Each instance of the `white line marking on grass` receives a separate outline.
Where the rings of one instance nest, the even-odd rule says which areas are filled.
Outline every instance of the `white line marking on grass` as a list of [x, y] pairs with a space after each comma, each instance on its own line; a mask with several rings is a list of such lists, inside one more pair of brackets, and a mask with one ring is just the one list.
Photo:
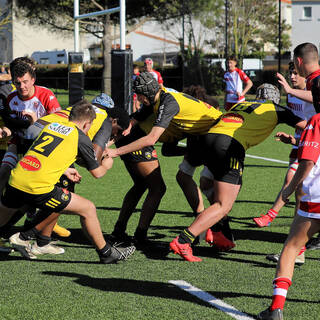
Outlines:
[[276, 159], [262, 157], [258, 156], [250, 155], [247, 154], [246, 157], [254, 158], [256, 159], [260, 159], [262, 160], [274, 162], [286, 164], [288, 165], [289, 163], [288, 161], [284, 161]]
[[[280, 163], [287, 164], [288, 166], [289, 162], [287, 161], [286, 161], [270, 158], [263, 157], [257, 156], [246, 154], [246, 157], [258, 159], [267, 161]], [[186, 146], [186, 143], [182, 142], [179, 142], [180, 145], [185, 146]]]
[[204, 301], [227, 314], [231, 317], [238, 320], [254, 320], [254, 318], [253, 318], [242, 312], [241, 312], [232, 306], [213, 296], [208, 293], [201, 290], [201, 289], [197, 288], [182, 280], [170, 280], [168, 282], [191, 294], [195, 296], [201, 300]]

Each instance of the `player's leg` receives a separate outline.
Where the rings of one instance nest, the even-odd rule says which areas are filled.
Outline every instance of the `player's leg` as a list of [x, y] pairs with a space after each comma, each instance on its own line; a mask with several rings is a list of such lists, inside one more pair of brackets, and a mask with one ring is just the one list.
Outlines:
[[144, 179], [145, 185], [147, 186], [148, 192], [146, 197], [143, 203], [140, 218], [134, 236], [135, 240], [139, 243], [143, 244], [147, 239], [147, 232], [155, 215], [160, 203], [162, 198], [166, 191], [166, 186], [163, 179], [161, 172], [160, 166], [158, 160], [154, 160], [156, 161], [140, 162], [136, 164], [137, 170], [141, 175]]
[[272, 298], [272, 302], [269, 308], [259, 314], [257, 319], [274, 319], [270, 316], [275, 316], [282, 315], [282, 312], [286, 299], [287, 292], [292, 282], [292, 276], [293, 276], [295, 260], [301, 248], [314, 234], [320, 230], [320, 220], [302, 217], [303, 216], [296, 215], [292, 224], [289, 235], [283, 247], [277, 267], [276, 275], [273, 284], [274, 289]]
[[124, 162], [128, 172], [133, 180], [134, 184], [128, 191], [125, 196], [123, 200], [119, 216], [115, 225], [114, 229], [112, 233], [113, 240], [117, 242], [122, 241], [126, 241], [130, 239], [126, 233], [127, 224], [143, 194], [147, 190], [147, 186], [143, 177], [134, 170], [136, 163], [126, 161]]
[[70, 200], [67, 206], [61, 212], [61, 214], [75, 214], [80, 216], [81, 224], [85, 234], [90, 238], [92, 242], [95, 247], [100, 259], [101, 263], [113, 263], [119, 260], [123, 260], [130, 256], [134, 252], [135, 248], [131, 246], [124, 248], [115, 248], [105, 241], [97, 215], [95, 205], [90, 201], [76, 194], [72, 193], [68, 195], [70, 195]]
[[272, 221], [276, 218], [279, 212], [285, 204], [285, 203], [282, 199], [282, 190], [286, 187], [288, 186], [294, 175], [296, 171], [298, 166], [298, 162], [297, 159], [294, 159], [289, 166], [289, 168], [286, 174], [283, 185], [274, 202], [273, 205], [268, 211], [265, 215], [261, 215], [261, 217], [259, 217], [253, 218], [253, 220], [258, 227], [264, 227], [269, 226]]
[[193, 175], [195, 171], [196, 167], [191, 165], [185, 157], [183, 161], [179, 166], [179, 170], [176, 176], [176, 179], [188, 202], [195, 216], [204, 210], [203, 198], [199, 188], [193, 179]]
[[[170, 244], [171, 248], [174, 252], [179, 254], [185, 259], [189, 261], [199, 261], [194, 259], [190, 245], [194, 241], [195, 237], [215, 224], [228, 214], [232, 207], [236, 199], [242, 183], [242, 176], [244, 156], [244, 150], [240, 143], [228, 136], [217, 134], [209, 134], [203, 137], [207, 153], [206, 164], [215, 177], [214, 186], [215, 193], [213, 204], [198, 215], [192, 224], [186, 229], [175, 239]], [[219, 244], [227, 239], [221, 240], [222, 234], [218, 233], [218, 238], [213, 240]]]

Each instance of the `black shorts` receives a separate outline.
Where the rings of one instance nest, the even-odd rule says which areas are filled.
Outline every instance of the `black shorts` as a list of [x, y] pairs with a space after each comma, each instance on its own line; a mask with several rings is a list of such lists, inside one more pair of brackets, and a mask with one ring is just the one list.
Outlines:
[[191, 166], [196, 167], [200, 166], [204, 164], [205, 153], [205, 147], [204, 143], [203, 138], [202, 136], [188, 136], [187, 139], [187, 150], [185, 156], [186, 159]]
[[[120, 157], [123, 161], [134, 162], [144, 162], [158, 160], [157, 154], [155, 148], [152, 146], [147, 146], [149, 147], [145, 147], [140, 150], [136, 151], [120, 156]], [[136, 127], [133, 127], [129, 135], [124, 137], [123, 137], [115, 143], [117, 148], [128, 144], [135, 141], [140, 138], [145, 136], [146, 135], [144, 131], [138, 126], [134, 126]]]
[[243, 147], [238, 141], [231, 137], [226, 135], [222, 134], [209, 133], [204, 136], [200, 136], [202, 140], [200, 146], [205, 149], [204, 160], [204, 164], [207, 166], [214, 176], [215, 180], [229, 183], [237, 185], [242, 185], [242, 176], [244, 167], [245, 151]]
[[67, 190], [63, 188], [55, 186], [53, 190], [49, 193], [36, 195], [37, 194], [31, 194], [24, 192], [9, 185], [7, 185], [4, 193], [1, 198], [3, 205], [9, 208], [19, 208], [25, 205], [29, 205], [36, 208], [43, 209], [50, 212], [59, 212], [67, 207], [71, 200], [71, 193]]

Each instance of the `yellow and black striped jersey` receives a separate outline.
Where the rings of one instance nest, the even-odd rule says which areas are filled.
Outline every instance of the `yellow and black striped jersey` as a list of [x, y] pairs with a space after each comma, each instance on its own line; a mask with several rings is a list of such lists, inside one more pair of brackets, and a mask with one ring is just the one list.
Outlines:
[[232, 137], [242, 144], [245, 150], [260, 143], [268, 137], [279, 123], [285, 123], [291, 126], [295, 126], [299, 122], [304, 120], [294, 115], [289, 109], [276, 104], [271, 101], [261, 102], [252, 102], [246, 101], [237, 104], [231, 108], [228, 112], [221, 117], [220, 121], [209, 130], [209, 133], [215, 133], [227, 135]]
[[[96, 117], [93, 121], [89, 131], [88, 136], [93, 143], [99, 145], [103, 150], [110, 139], [112, 128], [112, 124], [110, 119], [109, 119], [106, 111], [97, 107], [93, 105], [96, 115]], [[29, 138], [34, 139], [34, 135], [38, 135], [41, 129], [42, 131], [43, 126], [49, 123], [56, 122], [62, 123], [69, 121], [69, 116], [71, 108], [70, 106], [65, 110], [61, 110], [57, 112], [50, 114], [40, 118], [40, 121], [29, 128], [30, 136]], [[28, 136], [28, 130], [27, 133]]]
[[[147, 133], [149, 133], [154, 125], [166, 129], [158, 141], [165, 142], [171, 142], [183, 139], [188, 135], [202, 135], [207, 133], [210, 128], [220, 117], [222, 113], [206, 103], [184, 93], [176, 92], [166, 92], [162, 90], [159, 99], [153, 108], [153, 115], [149, 114], [148, 118], [140, 119], [139, 116], [135, 119], [139, 121], [140, 127]], [[149, 108], [151, 107], [145, 106], [142, 108]]]
[[95, 159], [92, 143], [88, 137], [72, 122], [59, 121], [61, 122], [53, 122], [45, 126], [38, 137], [24, 156], [18, 163], [16, 167], [12, 171], [8, 184], [15, 188], [30, 194], [42, 194], [47, 193], [53, 190], [54, 186], [59, 180], [61, 176], [69, 166], [75, 162], [77, 156], [80, 156], [84, 161], [88, 170], [92, 170], [100, 166]]

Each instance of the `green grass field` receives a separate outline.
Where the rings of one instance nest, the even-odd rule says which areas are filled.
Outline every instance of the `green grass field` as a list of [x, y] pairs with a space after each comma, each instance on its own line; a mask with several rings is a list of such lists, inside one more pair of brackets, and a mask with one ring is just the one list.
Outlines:
[[[228, 315], [168, 282], [172, 280], [182, 280], [208, 293], [252, 317], [269, 305], [272, 292], [272, 282], [275, 271], [275, 265], [265, 259], [266, 254], [279, 252], [289, 230], [295, 204], [291, 202], [282, 211], [271, 227], [259, 229], [254, 226], [252, 218], [266, 212], [272, 204], [274, 199], [280, 188], [286, 171], [286, 165], [247, 157], [245, 163], [244, 184], [231, 213], [231, 226], [234, 231], [237, 246], [229, 253], [215, 253], [204, 241], [193, 252], [204, 259], [201, 263], [188, 263], [171, 253], [164, 255], [165, 250], [145, 251], [136, 251], [129, 260], [113, 265], [99, 265], [97, 254], [81, 233], [79, 219], [75, 216], [61, 216], [60, 225], [67, 227], [72, 233], [71, 237], [58, 243], [66, 250], [65, 254], [58, 256], [44, 256], [34, 261], [24, 260], [17, 252], [7, 256], [0, 256], [1, 293], [0, 304], [0, 319], [23, 320], [40, 320], [135, 319], [161, 320], [200, 319], [233, 319]], [[165, 247], [185, 227], [191, 223], [193, 218], [184, 196], [174, 180], [181, 158], [165, 158], [160, 155], [160, 144], [156, 145], [167, 190], [149, 232], [150, 239]], [[131, 185], [131, 180], [121, 160], [116, 158], [113, 168], [101, 180], [96, 180], [80, 169], [83, 179], [82, 183], [77, 187], [77, 193], [91, 200], [96, 204], [100, 221], [105, 234], [111, 233], [119, 212], [124, 195]], [[284, 314], [286, 319], [300, 320], [304, 319], [313, 320], [319, 319], [319, 271], [319, 251], [306, 252], [306, 264], [296, 269], [292, 286], [289, 291]], [[248, 154], [287, 161], [290, 147], [277, 142], [271, 136], [264, 143], [249, 150]], [[128, 233], [132, 235], [137, 224], [141, 206], [141, 201], [129, 224]], [[285, 126], [279, 126], [278, 130], [293, 130]], [[198, 180], [200, 169], [198, 169], [194, 177]]]

